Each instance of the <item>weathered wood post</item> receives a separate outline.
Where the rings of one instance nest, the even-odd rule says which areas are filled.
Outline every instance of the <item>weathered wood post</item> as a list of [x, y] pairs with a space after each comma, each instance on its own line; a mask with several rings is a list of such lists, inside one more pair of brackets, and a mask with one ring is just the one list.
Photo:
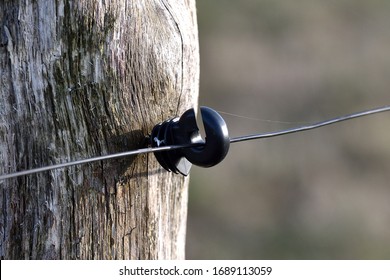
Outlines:
[[[0, 169], [1, 174], [77, 159], [140, 148], [144, 138], [156, 123], [183, 113], [186, 109], [197, 106], [199, 62], [195, 1], [170, 0], [154, 1], [131, 0], [97, 1], [92, 0], [22, 1], [6, 0], [0, 2]], [[184, 259], [188, 178], [167, 172], [160, 167], [153, 155], [141, 155], [136, 157], [96, 163], [6, 180], [0, 182], [0, 258], [7, 259]]]

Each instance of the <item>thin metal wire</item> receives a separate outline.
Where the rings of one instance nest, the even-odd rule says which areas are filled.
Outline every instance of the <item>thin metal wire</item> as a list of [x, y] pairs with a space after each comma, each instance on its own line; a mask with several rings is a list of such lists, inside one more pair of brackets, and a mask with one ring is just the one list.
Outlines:
[[[4, 180], [21, 176], [33, 174], [62, 168], [105, 160], [112, 159], [134, 155], [165, 151], [187, 148], [193, 147], [202, 145], [199, 143], [192, 143], [194, 144], [189, 144], [166, 146], [150, 148], [146, 148], [129, 151], [120, 153], [112, 154], [90, 158], [67, 162], [54, 165], [37, 168], [8, 174], [0, 175], [0, 180]], [[258, 139], [274, 137], [289, 134], [310, 130], [348, 120], [387, 111], [390, 111], [390, 106], [386, 106], [382, 107], [350, 114], [311, 124], [278, 131], [236, 137], [230, 138], [230, 143], [234, 143]]]
[[99, 161], [118, 158], [141, 154], [179, 149], [186, 148], [191, 146], [195, 146], [195, 144], [191, 145], [180, 145], [166, 146], [151, 148], [146, 148], [129, 151], [120, 153], [112, 154], [79, 160], [68, 162], [58, 164], [54, 165], [37, 168], [32, 169], [13, 173], [2, 175], [0, 175], [0, 180], [8, 179], [31, 174], [57, 169], [94, 162]]
[[296, 127], [279, 131], [256, 134], [237, 137], [231, 138], [230, 143], [235, 143], [245, 141], [265, 138], [269, 138], [283, 135], [295, 133], [310, 130], [329, 125], [340, 122], [373, 114], [382, 113], [380, 112], [390, 111], [390, 106], [381, 107], [369, 110], [363, 111], [342, 116], [312, 124]]

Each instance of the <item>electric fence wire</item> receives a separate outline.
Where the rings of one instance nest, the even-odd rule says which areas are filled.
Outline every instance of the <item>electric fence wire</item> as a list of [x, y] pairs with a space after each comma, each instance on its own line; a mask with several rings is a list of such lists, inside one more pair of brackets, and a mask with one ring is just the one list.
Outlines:
[[[43, 167], [26, 170], [2, 175], [0, 175], [0, 180], [8, 179], [57, 169], [99, 161], [113, 159], [135, 155], [158, 152], [195, 147], [202, 145], [198, 143], [191, 143], [189, 144], [166, 146], [139, 149], [125, 152], [106, 155], [57, 164]], [[340, 122], [375, 114], [390, 111], [390, 105], [372, 109], [341, 116], [307, 125], [300, 126], [278, 131], [255, 134], [230, 138], [230, 143], [234, 143], [259, 139], [275, 137], [295, 133], [314, 129], [334, 124]]]
[[313, 124], [305, 125], [283, 130], [279, 131], [265, 133], [249, 135], [231, 138], [229, 143], [233, 143], [258, 139], [275, 137], [278, 136], [295, 133], [314, 129], [344, 121], [365, 116], [379, 113], [387, 111], [390, 111], [390, 106], [381, 107], [354, 113], [342, 116], [337, 117], [327, 120], [319, 122]]

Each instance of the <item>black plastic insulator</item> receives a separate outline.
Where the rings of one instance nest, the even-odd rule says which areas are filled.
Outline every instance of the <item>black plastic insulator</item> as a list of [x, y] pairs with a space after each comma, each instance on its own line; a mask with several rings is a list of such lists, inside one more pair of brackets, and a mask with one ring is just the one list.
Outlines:
[[191, 144], [200, 144], [196, 146], [174, 150], [164, 151], [154, 153], [158, 161], [166, 170], [185, 175], [189, 174], [192, 164], [203, 167], [210, 167], [215, 165], [222, 161], [226, 156], [228, 152], [230, 144], [230, 140], [227, 127], [223, 118], [213, 109], [206, 107], [201, 107], [200, 111], [202, 116], [203, 125], [205, 130], [205, 140], [202, 139], [196, 121], [196, 117], [194, 109], [187, 110], [181, 117], [168, 120], [155, 126], [152, 131], [151, 138], [151, 146], [156, 147]]

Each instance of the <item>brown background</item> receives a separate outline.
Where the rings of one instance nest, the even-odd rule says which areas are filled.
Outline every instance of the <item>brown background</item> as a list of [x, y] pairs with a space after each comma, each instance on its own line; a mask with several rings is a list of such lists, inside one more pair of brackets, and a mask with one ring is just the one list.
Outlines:
[[[187, 259], [329, 259], [390, 258], [390, 114], [385, 113], [304, 133], [265, 140], [234, 144], [224, 162], [212, 169], [193, 168], [191, 178], [187, 235]], [[261, 120], [254, 120], [223, 115], [227, 122], [231, 136], [277, 130], [299, 125], [303, 122], [313, 122], [344, 114], [389, 104], [390, 74], [390, 0], [333, 0], [329, 1], [309, 0], [289, 1], [277, 0], [241, 1], [225, 0], [211, 1], [197, 0], [201, 56], [201, 73], [200, 104], [209, 106], [218, 110]]]

